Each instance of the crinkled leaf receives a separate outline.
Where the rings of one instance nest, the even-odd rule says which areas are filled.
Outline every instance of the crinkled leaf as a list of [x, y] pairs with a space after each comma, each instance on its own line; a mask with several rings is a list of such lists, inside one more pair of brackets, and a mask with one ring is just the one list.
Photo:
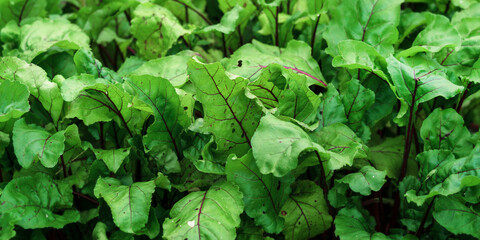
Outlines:
[[322, 233], [330, 227], [333, 219], [328, 212], [328, 207], [321, 188], [312, 181], [305, 180], [294, 183], [292, 186], [293, 190], [288, 199], [281, 210], [281, 215], [285, 220], [285, 226], [283, 232], [286, 239], [310, 239]]
[[480, 38], [477, 33], [480, 29], [480, 16], [478, 17], [463, 19], [455, 27], [460, 32], [462, 39], [461, 46], [454, 49], [447, 48], [436, 54], [437, 61], [441, 62], [442, 65], [456, 74], [457, 76], [465, 78], [474, 83], [480, 83], [480, 67], [479, 63], [480, 51]]
[[348, 184], [352, 190], [366, 196], [370, 195], [372, 191], [379, 191], [385, 182], [386, 182], [385, 178], [386, 174], [384, 171], [380, 171], [371, 166], [364, 166], [357, 172], [349, 174], [339, 180], [340, 182]]
[[0, 198], [0, 212], [7, 212], [15, 220], [15, 224], [26, 229], [54, 227], [52, 228], [62, 228], [67, 224], [77, 222], [80, 218], [79, 211], [71, 209], [73, 202], [72, 186], [60, 181], [54, 180], [49, 176], [43, 173], [38, 172], [30, 175], [16, 178], [10, 181], [5, 188]]
[[62, 131], [52, 134], [46, 131], [42, 128], [33, 124], [28, 125], [23, 118], [16, 121], [13, 130], [13, 141], [14, 151], [20, 165], [25, 168], [28, 168], [34, 161], [39, 160], [43, 166], [50, 168], [54, 167], [58, 162], [59, 157], [63, 154], [65, 147], [65, 140], [64, 131]]
[[111, 210], [111, 211], [115, 225], [119, 227], [123, 231], [129, 233], [134, 233], [144, 228], [148, 221], [149, 211], [151, 203], [152, 195], [155, 190], [155, 186], [154, 181], [142, 182], [136, 182], [129, 186], [124, 185], [123, 186], [119, 180], [112, 178], [98, 178], [94, 191], [96, 198], [103, 198], [107, 203]]
[[472, 207], [468, 207], [458, 200], [452, 197], [442, 197], [437, 199], [435, 203], [435, 207], [433, 212], [433, 216], [435, 220], [452, 233], [457, 234], [467, 234], [472, 236], [476, 238], [480, 238], [480, 232], [477, 230], [480, 229], [480, 212]]
[[240, 225], [240, 215], [243, 211], [244, 205], [242, 199], [243, 194], [239, 191], [238, 186], [228, 182], [223, 182], [212, 185], [207, 191], [200, 191], [191, 193], [174, 204], [170, 212], [170, 218], [167, 218], [163, 224], [163, 238], [168, 239], [200, 239], [204, 238], [209, 239], [235, 239], [236, 235], [235, 229]]
[[260, 124], [253, 137], [252, 138], [252, 145], [253, 155], [255, 158], [260, 171], [263, 174], [272, 174], [277, 177], [283, 177], [298, 166], [298, 156], [304, 151], [317, 151], [324, 157], [328, 159], [328, 155], [324, 149], [319, 145], [312, 141], [308, 134], [304, 132], [301, 128], [292, 123], [283, 121], [270, 114], [268, 114], [262, 118]]
[[182, 27], [176, 18], [168, 9], [152, 3], [146, 2], [137, 6], [134, 12], [131, 24], [131, 28], [130, 30], [132, 34], [137, 40], [137, 45], [139, 49], [139, 53], [148, 59], [152, 59], [165, 56], [167, 52], [177, 40], [180, 37], [188, 33], [188, 31]]
[[284, 226], [284, 219], [279, 215], [281, 208], [286, 201], [291, 190], [290, 185], [295, 179], [290, 175], [280, 178], [276, 178], [271, 174], [265, 175], [260, 172], [256, 164], [251, 151], [241, 158], [230, 156], [226, 162], [226, 172], [228, 181], [235, 182], [240, 188], [244, 195], [243, 200], [245, 204], [245, 211], [249, 217], [254, 218], [256, 224], [261, 226], [269, 233], [280, 233]]
[[398, 31], [396, 27], [400, 19], [400, 5], [404, 0], [359, 0], [355, 1], [343, 1], [338, 5], [334, 5], [333, 9], [330, 9], [332, 15], [332, 19], [324, 36], [328, 44], [327, 53], [333, 56], [337, 56], [337, 44], [343, 40], [350, 39], [362, 41], [374, 47], [383, 56], [393, 53], [393, 44], [397, 41], [398, 35]]
[[214, 134], [218, 150], [227, 150], [240, 156], [246, 153], [252, 145], [251, 140], [253, 134], [259, 123], [260, 118], [262, 114], [260, 108], [254, 100], [250, 99], [245, 96], [245, 90], [248, 80], [244, 78], [231, 76], [226, 72], [220, 63], [207, 64], [203, 64], [194, 59], [189, 62], [188, 69], [190, 79], [194, 84], [197, 91], [197, 99], [202, 103], [204, 112], [204, 129]]
[[420, 135], [424, 142], [424, 150], [437, 149], [443, 149], [452, 151], [457, 156], [462, 157], [466, 156], [470, 153], [474, 146], [469, 140], [470, 138], [470, 134], [467, 128], [463, 126], [464, 122], [463, 118], [455, 110], [450, 108], [444, 110], [437, 108], [425, 119], [420, 130]]
[[375, 231], [374, 227], [375, 223], [373, 217], [369, 216], [365, 210], [362, 212], [355, 208], [344, 208], [340, 210], [335, 218], [335, 235], [339, 237], [343, 240], [356, 240], [360, 239], [383, 240], [388, 240], [391, 239], [382, 233], [376, 232]]
[[18, 82], [12, 82], [7, 80], [5, 81], [0, 81], [0, 122], [4, 122], [13, 119], [21, 117], [22, 115], [30, 110], [30, 106], [28, 100], [30, 94], [26, 86]]
[[20, 30], [20, 41], [19, 48], [20, 52], [19, 54], [21, 58], [27, 61], [31, 61], [36, 57], [53, 47], [57, 47], [68, 50], [89, 49], [89, 38], [77, 25], [73, 24], [62, 18], [56, 18], [55, 20], [49, 19], [41, 19], [36, 21], [31, 24], [22, 26]]

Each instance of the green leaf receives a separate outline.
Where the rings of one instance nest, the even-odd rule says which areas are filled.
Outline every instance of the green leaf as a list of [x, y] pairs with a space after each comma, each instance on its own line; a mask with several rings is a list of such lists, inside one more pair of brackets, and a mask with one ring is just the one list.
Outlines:
[[51, 47], [58, 47], [67, 50], [89, 49], [89, 37], [76, 25], [72, 24], [66, 20], [61, 18], [56, 18], [55, 20], [49, 19], [41, 19], [36, 21], [31, 24], [22, 26], [20, 30], [20, 41], [19, 46], [20, 54], [20, 58], [30, 62], [36, 57], [43, 53], [47, 52]]
[[242, 194], [236, 185], [228, 182], [223, 182], [215, 184], [206, 191], [193, 192], [176, 202], [169, 213], [171, 218], [167, 218], [163, 224], [164, 233], [162, 238], [169, 239], [199, 239], [203, 238], [210, 239], [235, 239], [236, 235], [235, 229], [240, 225], [240, 215], [243, 211], [244, 206], [242, 200]]
[[159, 146], [166, 145], [170, 147], [175, 151], [176, 155], [180, 158], [181, 150], [180, 142], [178, 137], [183, 130], [182, 123], [186, 125], [185, 123], [188, 119], [180, 105], [180, 100], [174, 88], [168, 80], [160, 77], [155, 77], [147, 75], [141, 76], [131, 76], [127, 83], [137, 94], [138, 98], [148, 105], [152, 110], [156, 121], [147, 129], [147, 133], [144, 137], [144, 142], [147, 152], [154, 148], [158, 148]]
[[248, 84], [248, 93], [255, 95], [257, 98], [265, 108], [270, 109], [278, 107], [279, 102], [279, 98], [282, 91], [282, 86], [286, 85], [286, 80], [282, 73], [282, 67], [277, 64], [271, 64], [263, 69], [260, 76], [255, 80]]
[[398, 27], [398, 31], [399, 29], [400, 36], [398, 40], [397, 45], [403, 42], [408, 36], [416, 31], [427, 23], [426, 18], [426, 14], [427, 16], [428, 12], [415, 12], [406, 10], [401, 12], [400, 21]]
[[41, 68], [33, 64], [28, 63], [15, 57], [4, 57], [0, 59], [0, 80], [8, 80], [21, 83], [27, 87], [31, 95], [38, 99], [50, 115], [55, 125], [59, 119], [63, 106], [63, 99], [61, 98], [60, 91], [56, 83], [52, 82], [47, 76], [46, 72]]
[[85, 73], [102, 78], [111, 82], [123, 82], [123, 80], [117, 73], [112, 70], [105, 67], [103, 65], [100, 61], [95, 58], [93, 52], [89, 50], [85, 49], [79, 49], [75, 54], [73, 59], [76, 66], [76, 71], [77, 69], [78, 74]]
[[[11, 20], [13, 20], [12, 22], [19, 25], [19, 22], [21, 19], [23, 23], [25, 20], [37, 17], [45, 17], [49, 12], [54, 9], [47, 8], [47, 0], [30, 1], [20, 0], [16, 0], [12, 1], [0, 1], [0, 16], [2, 16], [0, 19], [0, 29]], [[21, 12], [24, 12], [19, 18]]]
[[44, 167], [53, 168], [58, 162], [59, 157], [63, 154], [65, 147], [65, 140], [64, 131], [61, 131], [54, 134], [49, 133], [39, 126], [32, 124], [27, 125], [27, 124], [23, 118], [16, 121], [13, 130], [13, 143], [15, 154], [17, 157], [19, 164], [23, 167], [28, 169], [34, 161], [39, 160]]
[[343, 104], [340, 97], [337, 89], [333, 85], [329, 85], [326, 92], [323, 96], [320, 106], [319, 113], [320, 111], [320, 129], [328, 126], [335, 123], [344, 123], [347, 121]]
[[[2, 157], [4, 153], [6, 148], [9, 146], [10, 142], [10, 138], [9, 134], [5, 133], [0, 131], [0, 158]], [[1, 191], [0, 194], [1, 196]]]
[[117, 1], [99, 2], [100, 6], [90, 13], [84, 24], [83, 29], [86, 32], [94, 39], [98, 42], [99, 36], [103, 30], [104, 32], [109, 23], [114, 20], [121, 14], [125, 11], [139, 3], [136, 1], [128, 0], [126, 1]]
[[335, 67], [344, 67], [350, 69], [363, 69], [367, 71], [375, 74], [384, 80], [389, 81], [383, 70], [386, 66], [386, 61], [384, 57], [378, 53], [376, 49], [367, 43], [356, 40], [344, 40], [339, 42], [337, 46], [338, 50], [338, 55], [333, 58], [332, 65]]
[[15, 224], [25, 229], [44, 228], [52, 227], [53, 228], [62, 228], [67, 224], [77, 222], [80, 218], [79, 211], [71, 209], [73, 202], [72, 186], [61, 181], [54, 180], [49, 176], [43, 173], [38, 172], [27, 176], [16, 178], [10, 181], [5, 188], [0, 198], [0, 212], [3, 213], [7, 212], [15, 220]]
[[[480, 146], [477, 146], [468, 157], [456, 159], [450, 155], [446, 155], [445, 151], [436, 152], [433, 150], [426, 152], [418, 157], [423, 168], [431, 169], [423, 181], [433, 181], [432, 183], [428, 182], [428, 187], [427, 191], [419, 192], [413, 189], [408, 191], [405, 195], [409, 202], [413, 202], [420, 206], [424, 204], [426, 200], [438, 195], [445, 196], [449, 196], [457, 193], [461, 191], [465, 188], [480, 185]], [[424, 169], [422, 172], [426, 172]]]
[[363, 116], [366, 111], [370, 106], [374, 104], [375, 98], [374, 92], [369, 89], [364, 87], [358, 80], [352, 79], [347, 83], [342, 86], [340, 90], [342, 102], [344, 106], [345, 111], [345, 115], [347, 119], [347, 123], [352, 129], [356, 130], [360, 128]]
[[387, 82], [379, 78], [369, 75], [371, 76], [363, 81], [363, 86], [369, 89], [374, 92], [375, 96], [374, 104], [369, 107], [366, 111], [364, 115], [363, 120], [369, 127], [374, 127], [378, 123], [389, 116], [393, 111], [397, 103], [397, 99], [393, 91], [389, 81]]
[[391, 239], [382, 233], [375, 232], [374, 228], [375, 222], [373, 217], [369, 216], [367, 211], [360, 211], [355, 208], [344, 208], [340, 210], [335, 218], [334, 225], [335, 223], [335, 235], [339, 237], [343, 240], [369, 239], [374, 240], [388, 240]]
[[[403, 156], [405, 140], [405, 137], [399, 135], [399, 137], [383, 139], [381, 144], [369, 148], [368, 155], [369, 160], [377, 170], [385, 171], [389, 178], [399, 178], [401, 172], [401, 168], [403, 161]], [[417, 163], [415, 162], [413, 157], [409, 157], [409, 160], [407, 166], [407, 176], [415, 170]]]
[[53, 78], [56, 76], [60, 76], [67, 78], [74, 76], [77, 72], [75, 64], [72, 55], [67, 52], [60, 52], [58, 53], [52, 54], [38, 63], [39, 66], [45, 70], [49, 78]]
[[452, 197], [441, 197], [436, 200], [434, 209], [433, 214], [434, 219], [444, 227], [451, 232], [455, 234], [467, 234], [480, 239], [480, 233], [478, 230], [480, 227], [480, 212], [475, 210], [473, 207], [468, 207], [461, 203], [459, 200]]
[[108, 240], [107, 233], [107, 225], [102, 222], [97, 222], [97, 223], [92, 231], [92, 238], [96, 240]]
[[338, 5], [333, 5], [330, 11], [332, 15], [332, 19], [324, 36], [328, 46], [326, 50], [328, 54], [334, 56], [338, 55], [337, 50], [337, 45], [340, 41], [348, 39], [357, 40], [364, 42], [372, 46], [383, 56], [393, 53], [393, 44], [398, 40], [398, 31], [396, 27], [400, 19], [400, 5], [404, 0], [359, 0], [354, 2], [343, 1]]
[[220, 23], [212, 25], [207, 26], [201, 29], [196, 31], [196, 33], [207, 33], [215, 31], [225, 34], [230, 34], [236, 30], [236, 28], [241, 22], [240, 14], [242, 14], [242, 11], [246, 11], [246, 9], [238, 5], [237, 5], [231, 9], [223, 15], [220, 21]]
[[317, 61], [311, 56], [311, 49], [309, 45], [302, 41], [293, 40], [289, 42], [285, 48], [280, 48], [264, 44], [254, 39], [251, 44], [245, 44], [232, 54], [230, 58], [222, 60], [222, 64], [228, 72], [253, 80], [258, 79], [260, 70], [273, 63], [277, 63], [285, 68], [291, 69], [298, 74], [305, 75], [307, 78], [307, 85], [311, 85], [314, 84], [322, 86], [327, 86]]
[[312, 139], [323, 147], [330, 152], [336, 153], [342, 157], [340, 162], [334, 160], [337, 159], [332, 157], [328, 163], [329, 169], [334, 170], [339, 169], [345, 166], [352, 166], [355, 158], [364, 158], [367, 156], [368, 148], [363, 144], [361, 139], [348, 127], [341, 123], [334, 123], [310, 135]]
[[13, 82], [6, 80], [8, 81], [0, 81], [0, 96], [2, 96], [0, 99], [0, 122], [4, 122], [13, 119], [21, 117], [22, 115], [30, 110], [30, 106], [28, 100], [30, 94], [26, 86], [17, 82]]
[[262, 7], [264, 15], [268, 21], [263, 28], [268, 27], [269, 29], [269, 33], [271, 33], [274, 44], [282, 47], [286, 45], [288, 41], [292, 40], [294, 36], [292, 32], [295, 22], [307, 13], [299, 11], [294, 12], [290, 15], [285, 16], [287, 19], [281, 22], [279, 20], [280, 10], [280, 6], [283, 0], [276, 0], [270, 1], [262, 0], [258, 0], [258, 2]]
[[447, 99], [452, 97], [459, 93], [463, 90], [463, 87], [456, 85], [449, 80], [446, 74], [442, 71], [442, 67], [432, 61], [428, 60], [421, 56], [398, 60], [392, 56], [387, 57], [388, 71], [390, 73], [397, 97], [403, 100], [410, 106], [413, 104], [416, 106], [420, 103], [428, 101], [436, 97], [441, 96]]
[[281, 211], [281, 215], [285, 220], [285, 226], [283, 233], [287, 239], [310, 239], [322, 233], [330, 227], [333, 219], [328, 212], [328, 207], [321, 188], [312, 181], [304, 180], [296, 182], [292, 186], [293, 190], [289, 198], [282, 208]]
[[457, 31], [450, 23], [449, 19], [442, 15], [426, 14], [425, 17], [428, 24], [426, 28], [418, 34], [413, 43], [411, 48], [405, 50], [399, 53], [398, 54], [397, 58], [412, 56], [419, 52], [438, 52], [445, 48], [453, 48], [457, 47], [461, 45], [461, 40], [460, 36]]
[[166, 56], [161, 58], [153, 59], [145, 63], [130, 74], [133, 75], [150, 75], [156, 77], [161, 77], [167, 79], [175, 87], [180, 87], [184, 85], [188, 80], [187, 69], [187, 64], [190, 59], [196, 54], [191, 51], [183, 51], [173, 55]]
[[119, 149], [112, 149], [108, 150], [98, 149], [92, 149], [97, 159], [103, 160], [106, 165], [111, 172], [116, 173], [117, 171], [120, 167], [125, 159], [130, 153], [130, 148], [121, 148]]
[[251, 150], [244, 157], [238, 158], [232, 155], [228, 158], [225, 169], [228, 181], [236, 183], [240, 188], [244, 195], [243, 200], [245, 204], [245, 211], [248, 216], [255, 219], [256, 224], [263, 227], [266, 232], [271, 233], [280, 233], [284, 226], [284, 219], [279, 215], [281, 208], [286, 201], [291, 190], [290, 185], [295, 179], [290, 175], [280, 178], [276, 178], [271, 174], [265, 175], [260, 172], [256, 164]]
[[131, 28], [130, 30], [132, 34], [137, 40], [137, 45], [139, 49], [139, 53], [147, 59], [152, 59], [161, 57], [166, 55], [167, 52], [177, 40], [180, 37], [190, 32], [183, 28], [175, 17], [168, 9], [152, 3], [147, 2], [139, 5], [135, 9], [131, 23]]
[[310, 15], [314, 15], [316, 16], [322, 14], [326, 12], [325, 4], [325, 0], [307, 0], [307, 10], [309, 14]]
[[142, 182], [136, 182], [129, 186], [122, 185], [119, 180], [112, 178], [98, 178], [94, 191], [96, 198], [103, 198], [107, 203], [111, 210], [111, 211], [115, 225], [119, 227], [123, 231], [129, 233], [134, 233], [144, 228], [148, 221], [149, 211], [152, 199], [152, 195], [155, 190], [155, 186], [154, 181]]
[[148, 114], [140, 111], [134, 107], [133, 96], [126, 92], [119, 83], [111, 83], [103, 79], [95, 79], [94, 75], [82, 74], [65, 80], [62, 84], [61, 89], [62, 98], [67, 102], [71, 102], [68, 106], [66, 117], [71, 118], [75, 117], [81, 119], [87, 125], [102, 121], [107, 122], [114, 119], [119, 126], [125, 127], [130, 136], [133, 135], [133, 130], [141, 128]]
[[425, 151], [432, 149], [443, 149], [452, 151], [456, 156], [461, 157], [467, 156], [475, 146], [469, 141], [470, 137], [470, 134], [467, 128], [463, 126], [464, 122], [463, 118], [455, 110], [450, 108], [444, 110], [437, 108], [425, 119], [420, 130], [420, 135], [424, 142], [424, 147]]
[[153, 238], [157, 237], [160, 232], [160, 225], [156, 216], [154, 208], [151, 208], [149, 212], [148, 222], [144, 228], [137, 232], [136, 233], [137, 235], [144, 234], [142, 235], [146, 235], [151, 239], [155, 239]]
[[279, 97], [279, 104], [278, 109], [276, 113], [280, 115], [287, 116], [307, 124], [312, 124], [316, 119], [316, 115], [321, 101], [320, 97], [313, 92], [307, 87], [306, 80], [305, 76], [298, 75], [290, 69], [282, 69], [283, 76], [284, 76], [288, 84], [288, 88], [281, 93]]
[[260, 107], [256, 104], [254, 100], [250, 99], [245, 96], [245, 89], [249, 81], [245, 78], [232, 76], [226, 72], [220, 63], [207, 64], [203, 64], [196, 60], [191, 60], [188, 65], [188, 69], [190, 80], [194, 83], [197, 93], [196, 98], [202, 103], [204, 112], [204, 129], [214, 134], [218, 150], [227, 151], [241, 156], [247, 152], [252, 146], [251, 140], [253, 134], [259, 123], [260, 118], [262, 114]]
[[328, 155], [322, 147], [314, 142], [312, 140], [301, 128], [292, 123], [283, 121], [270, 114], [268, 114], [261, 118], [260, 124], [253, 137], [252, 138], [252, 145], [253, 155], [255, 158], [259, 169], [262, 174], [268, 174], [272, 173], [275, 177], [283, 177], [298, 166], [298, 156], [304, 151], [317, 151], [323, 156], [328, 159]]
[[383, 185], [386, 181], [385, 179], [386, 173], [383, 171], [377, 171], [374, 167], [370, 166], [364, 166], [358, 172], [349, 174], [339, 180], [338, 181], [349, 185], [352, 190], [366, 196], [370, 195], [372, 190], [375, 191], [379, 191]]

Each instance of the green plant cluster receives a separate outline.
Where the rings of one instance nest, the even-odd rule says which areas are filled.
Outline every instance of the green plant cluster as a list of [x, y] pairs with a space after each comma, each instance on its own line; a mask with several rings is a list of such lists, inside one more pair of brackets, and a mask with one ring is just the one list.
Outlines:
[[472, 0], [0, 0], [0, 239], [316, 239], [376, 239], [480, 239], [480, 1]]

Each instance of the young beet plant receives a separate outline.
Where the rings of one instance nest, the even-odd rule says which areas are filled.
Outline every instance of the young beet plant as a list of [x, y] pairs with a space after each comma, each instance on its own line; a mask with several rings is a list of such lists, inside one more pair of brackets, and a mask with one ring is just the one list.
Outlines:
[[0, 0], [0, 239], [396, 239], [480, 239], [480, 94], [480, 3], [473, 1], [336, 0], [207, 0], [121, 1]]

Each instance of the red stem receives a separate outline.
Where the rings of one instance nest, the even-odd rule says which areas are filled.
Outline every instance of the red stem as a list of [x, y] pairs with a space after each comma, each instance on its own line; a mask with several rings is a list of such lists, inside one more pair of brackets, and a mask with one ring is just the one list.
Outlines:
[[78, 196], [91, 202], [96, 205], [99, 205], [99, 202], [92, 198], [88, 196], [78, 192], [74, 191], [73, 190], [73, 194]]
[[[294, 67], [282, 66], [286, 69], [290, 69], [297, 72], [298, 73], [303, 74], [313, 79], [314, 79], [319, 82], [326, 87], [327, 87], [327, 84], [321, 80], [306, 72], [297, 68]], [[260, 68], [265, 68], [268, 66], [263, 65], [259, 65]]]

